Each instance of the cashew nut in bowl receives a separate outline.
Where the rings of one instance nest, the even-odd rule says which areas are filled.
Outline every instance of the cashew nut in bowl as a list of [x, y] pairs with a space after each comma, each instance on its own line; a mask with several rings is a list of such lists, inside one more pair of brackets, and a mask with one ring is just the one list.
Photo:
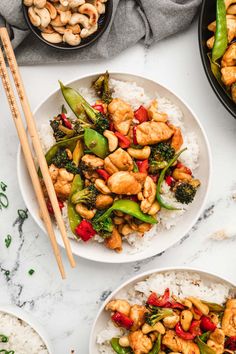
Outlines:
[[64, 34], [63, 37], [63, 41], [68, 44], [72, 46], [75, 46], [80, 44], [81, 40], [80, 36], [77, 34], [78, 35], [73, 34], [72, 30], [67, 29]]
[[67, 29], [63, 26], [53, 26], [54, 32], [56, 31], [57, 32], [62, 35], [64, 35], [64, 34], [66, 30]]
[[95, 26], [97, 24], [98, 18], [99, 17], [98, 12], [95, 6], [91, 4], [87, 3], [79, 7], [79, 13], [84, 14], [88, 16], [89, 16], [89, 22], [91, 26]]
[[92, 26], [90, 26], [88, 17], [84, 15], [77, 13], [73, 13], [69, 21], [69, 25], [72, 25], [73, 26], [77, 24], [81, 24], [85, 29], [88, 29]]
[[41, 27], [40, 25], [39, 29], [44, 33], [51, 34], [55, 32], [52, 26], [50, 25], [46, 27]]
[[98, 27], [97, 23], [96, 25], [92, 27], [89, 29], [83, 28], [80, 34], [81, 38], [86, 38], [97, 31]]
[[29, 7], [33, 5], [33, 0], [24, 0], [24, 2], [23, 2], [25, 6], [28, 6]]
[[99, 14], [104, 14], [106, 10], [105, 4], [100, 1], [96, 1], [96, 5], [95, 5], [97, 10]]
[[33, 4], [36, 8], [40, 9], [44, 8], [46, 4], [46, 0], [33, 0]]
[[46, 27], [50, 24], [51, 20], [50, 14], [49, 13], [47, 9], [45, 8], [42, 9], [34, 8], [35, 13], [40, 17], [40, 24], [42, 27]]
[[50, 15], [51, 19], [55, 19], [57, 15], [57, 11], [55, 7], [48, 1], [47, 0], [45, 7], [48, 11]]
[[41, 25], [41, 21], [40, 17], [36, 14], [33, 7], [29, 7], [28, 11], [28, 15], [31, 22], [34, 26], [39, 27]]
[[71, 25], [67, 25], [66, 28], [67, 29], [71, 30], [73, 34], [79, 34], [81, 31], [80, 25], [78, 24], [77, 24], [73, 26]]
[[42, 32], [41, 34], [44, 39], [49, 42], [54, 44], [58, 44], [62, 42], [63, 41], [63, 37], [58, 33], [54, 32], [55, 33], [44, 33]]
[[60, 17], [60, 19], [63, 24], [64, 25], [68, 24], [70, 20], [72, 13], [71, 15], [71, 11], [64, 11], [66, 12], [61, 12]]
[[85, 0], [69, 0], [69, 7], [72, 9], [77, 8], [77, 7], [82, 5], [85, 4]]
[[69, 1], [67, 0], [60, 0], [61, 5], [66, 6], [70, 5], [69, 4]]

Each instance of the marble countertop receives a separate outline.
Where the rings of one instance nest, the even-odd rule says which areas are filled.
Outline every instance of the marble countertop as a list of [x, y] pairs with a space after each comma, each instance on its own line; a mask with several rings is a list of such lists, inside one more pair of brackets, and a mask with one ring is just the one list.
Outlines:
[[[58, 78], [66, 82], [82, 75], [97, 71], [122, 71], [144, 75], [155, 80], [169, 88], [186, 101], [199, 118], [206, 130], [212, 150], [213, 160], [213, 178], [210, 192], [205, 211], [189, 234], [180, 242], [162, 254], [144, 261], [123, 265], [114, 265], [98, 264], [77, 258], [77, 269], [70, 269], [63, 250], [63, 258], [66, 265], [67, 278], [64, 282], [60, 279], [47, 237], [41, 232], [30, 216], [21, 212], [26, 209], [18, 185], [16, 171], [16, 156], [18, 145], [18, 140], [2, 88], [0, 90], [1, 124], [0, 137], [0, 154], [1, 160], [0, 181], [7, 185], [6, 191], [0, 190], [0, 284], [0, 302], [20, 306], [36, 318], [46, 329], [57, 354], [69, 354], [72, 348], [76, 354], [88, 354], [88, 340], [93, 319], [106, 296], [120, 284], [134, 275], [153, 268], [175, 266], [186, 266], [195, 267], [214, 272], [236, 282], [235, 252], [236, 242], [236, 168], [234, 168], [236, 143], [236, 122], [222, 106], [211, 89], [204, 73], [199, 54], [197, 36], [197, 23], [195, 22], [188, 30], [161, 42], [148, 50], [139, 45], [126, 51], [112, 60], [59, 66], [22, 67], [21, 71], [33, 109], [56, 87]], [[9, 233], [12, 237], [11, 247], [6, 248], [4, 241]], [[35, 272], [31, 277], [27, 271], [34, 268]], [[9, 206], [5, 208], [6, 199], [4, 193], [8, 198]]]

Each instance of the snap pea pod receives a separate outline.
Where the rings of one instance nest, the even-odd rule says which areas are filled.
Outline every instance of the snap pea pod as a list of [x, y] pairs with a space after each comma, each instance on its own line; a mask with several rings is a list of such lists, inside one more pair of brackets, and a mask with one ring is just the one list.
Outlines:
[[80, 175], [76, 174], [74, 178], [72, 183], [70, 195], [68, 201], [68, 218], [71, 230], [75, 235], [75, 229], [81, 221], [81, 216], [76, 212], [74, 204], [71, 201], [73, 194], [80, 190], [82, 190], [84, 185]]
[[103, 159], [107, 156], [108, 152], [108, 143], [106, 138], [101, 134], [96, 131], [96, 130], [88, 128], [85, 128], [84, 131], [84, 141], [89, 150], [97, 156]]
[[215, 354], [215, 351], [205, 343], [198, 337], [196, 339], [196, 344], [198, 345], [200, 352], [200, 354]]
[[46, 154], [45, 157], [48, 164], [49, 165], [50, 165], [53, 158], [55, 156], [59, 149], [63, 148], [67, 148], [73, 152], [77, 143], [77, 142], [82, 136], [83, 135], [79, 135], [72, 138], [65, 140], [59, 142], [53, 145]]
[[209, 338], [209, 337], [211, 333], [209, 330], [208, 332], [204, 332], [203, 334], [199, 336], [200, 340], [204, 342], [205, 344]]
[[144, 222], [152, 224], [156, 224], [157, 220], [153, 217], [142, 212], [139, 206], [139, 204], [131, 200], [122, 199], [114, 202], [113, 205], [98, 218], [97, 221], [101, 221], [107, 219], [105, 218], [109, 217], [113, 210], [114, 211], [119, 211], [132, 216]]
[[77, 117], [77, 118], [81, 118], [81, 110], [83, 110], [82, 104], [86, 104], [87, 103], [85, 99], [79, 94], [79, 92], [70, 87], [66, 86], [60, 81], [59, 82], [61, 90], [61, 91], [66, 101], [71, 109]]
[[159, 333], [155, 343], [151, 351], [149, 351], [149, 354], [158, 354], [161, 348], [161, 334]]
[[111, 345], [113, 350], [118, 354], [132, 354], [133, 352], [131, 348], [129, 347], [124, 347], [120, 346], [119, 342], [119, 338], [112, 338], [110, 342]]
[[216, 28], [214, 44], [212, 51], [212, 61], [215, 62], [222, 57], [226, 50], [228, 42], [227, 25], [226, 14], [226, 10], [225, 1], [223, 0], [217, 0], [216, 3]]
[[161, 207], [162, 207], [169, 210], [179, 210], [179, 208], [174, 207], [164, 202], [160, 194], [161, 186], [164, 180], [166, 171], [170, 167], [176, 162], [179, 157], [187, 148], [186, 148], [184, 149], [183, 149], [179, 152], [171, 159], [167, 165], [161, 172], [157, 185], [156, 198]]
[[217, 312], [223, 312], [225, 309], [225, 307], [216, 303], [208, 302], [204, 300], [201, 300], [203, 303], [207, 305], [210, 311]]

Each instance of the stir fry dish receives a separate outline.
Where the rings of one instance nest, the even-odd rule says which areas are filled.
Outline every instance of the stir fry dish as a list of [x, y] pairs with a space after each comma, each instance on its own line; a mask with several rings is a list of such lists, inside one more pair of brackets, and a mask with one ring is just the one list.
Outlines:
[[216, 0], [216, 20], [208, 25], [208, 30], [214, 33], [214, 35], [208, 39], [207, 44], [208, 47], [211, 51], [210, 57], [211, 63], [211, 68], [213, 73], [222, 86], [224, 87], [231, 98], [236, 104], [236, 45], [235, 41], [236, 33], [236, 5], [235, 1], [231, 0]]
[[162, 296], [158, 296], [154, 291], [147, 299], [145, 305], [135, 304], [131, 305], [128, 301], [119, 299], [110, 301], [106, 306], [106, 310], [111, 312], [111, 319], [114, 325], [122, 329], [123, 336], [115, 338], [111, 338], [110, 343], [114, 353], [123, 354], [127, 353], [140, 354], [163, 354], [168, 353], [201, 354], [208, 354], [235, 353], [236, 347], [236, 325], [235, 321], [236, 311], [236, 299], [228, 299], [224, 305], [207, 302], [192, 296], [185, 298], [178, 298], [167, 288]]
[[[57, 196], [59, 205], [69, 222], [70, 229], [77, 240], [87, 241], [99, 237], [99, 242], [103, 241], [106, 247], [118, 252], [122, 251], [122, 241], [132, 233], [142, 235], [158, 223], [158, 214], [163, 208], [170, 211], [181, 209], [163, 199], [163, 182], [174, 196], [174, 201], [183, 207], [193, 201], [200, 183], [199, 179], [195, 179], [190, 168], [179, 161], [179, 157], [188, 148], [183, 146], [183, 137], [181, 129], [170, 123], [167, 114], [159, 112], [157, 99], [153, 101], [146, 107], [142, 105], [134, 111], [130, 104], [118, 98], [113, 98], [109, 82], [109, 76], [106, 72], [93, 83], [93, 87], [99, 99], [91, 105], [85, 100], [79, 92], [60, 83], [62, 94], [75, 117], [69, 116], [64, 106], [59, 114], [49, 122], [56, 142], [46, 154], [46, 159]], [[53, 214], [52, 208], [48, 200], [48, 209]]]

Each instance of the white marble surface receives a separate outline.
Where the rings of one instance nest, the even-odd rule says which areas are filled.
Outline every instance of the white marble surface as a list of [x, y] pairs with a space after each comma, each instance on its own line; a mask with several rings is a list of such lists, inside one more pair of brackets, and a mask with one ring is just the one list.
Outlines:
[[[51, 339], [57, 354], [68, 354], [72, 348], [78, 354], [88, 354], [88, 339], [93, 320], [104, 298], [121, 283], [135, 274], [152, 268], [181, 265], [196, 267], [215, 272], [236, 282], [235, 252], [236, 242], [236, 226], [235, 222], [236, 208], [236, 170], [235, 166], [236, 134], [236, 121], [230, 116], [219, 102], [209, 86], [203, 70], [198, 49], [196, 22], [189, 30], [166, 40], [147, 50], [140, 45], [128, 50], [113, 60], [73, 65], [57, 66], [25, 67], [21, 70], [33, 109], [56, 86], [58, 77], [66, 82], [80, 75], [107, 69], [111, 71], [123, 71], [145, 75], [169, 87], [187, 102], [200, 119], [208, 134], [213, 154], [213, 180], [205, 212], [189, 235], [182, 241], [161, 255], [144, 261], [125, 265], [115, 265], [97, 264], [77, 258], [77, 268], [73, 270], [69, 268], [63, 251], [63, 257], [67, 270], [67, 280], [62, 281], [59, 276], [47, 238], [38, 228], [30, 217], [21, 225], [18, 218], [17, 209], [26, 209], [17, 183], [16, 168], [16, 156], [18, 141], [1, 85], [0, 87], [1, 126], [0, 133], [0, 181], [4, 181], [8, 186], [6, 191], [9, 201], [9, 208], [0, 210], [0, 302], [14, 304], [30, 312], [46, 329]], [[4, 240], [7, 234], [11, 234], [13, 241], [9, 248], [5, 249]], [[36, 272], [30, 277], [27, 272], [32, 267]], [[10, 270], [10, 275], [6, 277], [5, 270]], [[218, 237], [211, 235], [218, 231]]]

